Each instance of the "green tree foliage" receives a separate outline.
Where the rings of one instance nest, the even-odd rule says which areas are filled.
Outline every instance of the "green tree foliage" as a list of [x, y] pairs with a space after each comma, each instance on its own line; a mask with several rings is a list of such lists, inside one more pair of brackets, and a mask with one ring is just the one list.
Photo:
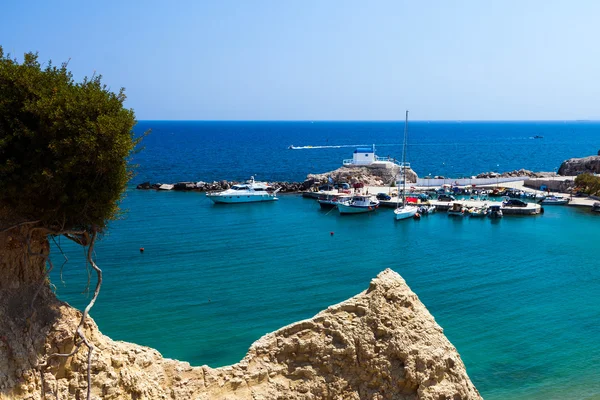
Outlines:
[[108, 221], [118, 215], [118, 201], [131, 175], [127, 161], [137, 143], [132, 130], [136, 120], [133, 111], [122, 106], [125, 99], [124, 88], [113, 94], [101, 81], [101, 76], [93, 77], [76, 84], [65, 63], [60, 68], [50, 64], [42, 68], [36, 53], [26, 53], [22, 64], [5, 54], [0, 46], [0, 205], [11, 208], [17, 214], [32, 220], [40, 220], [44, 226], [54, 229], [103, 229]]
[[589, 195], [600, 195], [600, 177], [588, 173], [584, 173], [579, 175], [575, 178], [575, 183], [581, 190]]

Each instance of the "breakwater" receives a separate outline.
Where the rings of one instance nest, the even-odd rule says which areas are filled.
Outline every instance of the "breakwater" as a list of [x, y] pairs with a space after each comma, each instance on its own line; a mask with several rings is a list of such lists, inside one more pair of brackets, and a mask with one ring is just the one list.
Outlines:
[[[187, 191], [209, 192], [214, 191], [220, 191], [228, 189], [233, 185], [242, 183], [244, 182], [231, 181], [221, 180], [223, 181], [205, 182], [179, 182], [172, 184], [153, 183], [145, 182], [137, 185], [135, 189], [148, 190], [164, 190]], [[308, 180], [304, 182], [269, 182], [270, 186], [280, 189], [279, 192], [286, 193], [290, 193], [308, 190], [317, 182], [313, 180]]]

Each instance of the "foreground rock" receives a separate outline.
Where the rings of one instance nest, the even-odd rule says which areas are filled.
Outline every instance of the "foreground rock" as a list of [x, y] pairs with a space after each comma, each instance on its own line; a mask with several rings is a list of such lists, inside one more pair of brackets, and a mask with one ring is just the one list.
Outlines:
[[564, 176], [574, 176], [578, 175], [582, 173], [592, 173], [600, 174], [600, 154], [597, 156], [592, 156], [581, 158], [572, 158], [567, 160], [562, 163], [558, 171], [558, 174]]
[[[461, 358], [428, 311], [399, 275], [387, 269], [373, 280], [366, 291], [344, 302], [329, 308], [310, 319], [290, 325], [263, 337], [253, 344], [241, 362], [225, 368], [192, 367], [187, 363], [163, 358], [156, 350], [124, 342], [116, 342], [101, 334], [92, 319], [85, 324], [85, 333], [96, 348], [92, 358], [92, 397], [96, 399], [400, 399], [460, 400], [481, 398], [467, 375]], [[69, 359], [53, 358], [45, 368], [38, 367], [44, 354], [72, 351], [73, 334], [80, 316], [78, 311], [56, 300], [50, 292], [43, 293], [35, 313], [27, 318], [16, 318], [14, 305], [29, 310], [28, 303], [22, 295], [19, 301], [9, 300], [3, 292], [1, 297], [0, 316], [4, 322], [0, 329], [0, 399], [42, 399], [39, 368], [43, 371], [46, 398], [60, 399], [85, 398], [87, 353], [84, 349]]]

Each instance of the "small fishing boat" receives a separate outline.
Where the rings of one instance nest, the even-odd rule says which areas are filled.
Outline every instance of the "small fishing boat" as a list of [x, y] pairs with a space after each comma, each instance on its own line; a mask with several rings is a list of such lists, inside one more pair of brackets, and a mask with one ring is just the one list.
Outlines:
[[474, 207], [469, 210], [469, 216], [475, 218], [485, 217], [487, 214], [488, 210], [488, 206], [484, 204], [483, 206], [478, 207]]
[[541, 202], [541, 204], [546, 205], [563, 205], [568, 203], [569, 202], [569, 198], [565, 197], [557, 196], [550, 195], [552, 196], [546, 196]]
[[452, 206], [448, 211], [448, 215], [451, 216], [462, 216], [460, 217], [467, 215], [465, 211], [465, 209], [461, 203], [455, 202]]
[[487, 212], [487, 215], [491, 218], [502, 218], [503, 216], [502, 209], [501, 211], [501, 206], [497, 205], [493, 205], [491, 206], [490, 206]]
[[352, 196], [345, 194], [327, 194], [319, 197], [317, 201], [322, 209], [331, 209], [337, 207], [338, 203], [349, 201]]
[[350, 214], [365, 213], [375, 211], [379, 206], [379, 201], [370, 195], [353, 195], [349, 200], [342, 202], [337, 202], [337, 207], [340, 214]]

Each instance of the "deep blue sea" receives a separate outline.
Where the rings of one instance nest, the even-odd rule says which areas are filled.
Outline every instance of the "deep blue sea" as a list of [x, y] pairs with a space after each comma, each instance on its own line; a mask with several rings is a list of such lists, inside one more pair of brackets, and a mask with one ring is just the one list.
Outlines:
[[[266, 333], [319, 312], [368, 288], [369, 280], [388, 267], [400, 273], [436, 319], [460, 353], [472, 380], [485, 399], [600, 399], [600, 260], [598, 252], [600, 217], [583, 208], [548, 206], [544, 215], [532, 217], [506, 217], [501, 220], [448, 218], [444, 212], [419, 220], [394, 221], [392, 210], [382, 209], [367, 215], [345, 216], [321, 211], [315, 201], [282, 194], [280, 201], [264, 204], [214, 206], [202, 193], [140, 191], [131, 188], [122, 202], [124, 218], [112, 223], [96, 249], [97, 262], [104, 272], [104, 285], [91, 314], [103, 332], [112, 338], [154, 347], [167, 357], [218, 367], [239, 361], [253, 342]], [[378, 155], [400, 158], [403, 122], [197, 122], [141, 121], [135, 131], [153, 130], [144, 140], [145, 149], [135, 156], [137, 175], [131, 185], [143, 182], [242, 180], [252, 175], [267, 181], [302, 181], [308, 173], [322, 173], [339, 167], [343, 158], [351, 158], [354, 145], [376, 145]], [[408, 160], [419, 175], [467, 176], [486, 171], [506, 171], [523, 168], [538, 171], [554, 171], [564, 159], [597, 154], [600, 147], [600, 122], [410, 122]], [[83, 250], [63, 239], [60, 243], [69, 257], [60, 277], [61, 256], [55, 249], [52, 279], [59, 297], [82, 309], [90, 298], [83, 293], [88, 277], [83, 260]], [[288, 146], [351, 146], [339, 148], [288, 150]]]

